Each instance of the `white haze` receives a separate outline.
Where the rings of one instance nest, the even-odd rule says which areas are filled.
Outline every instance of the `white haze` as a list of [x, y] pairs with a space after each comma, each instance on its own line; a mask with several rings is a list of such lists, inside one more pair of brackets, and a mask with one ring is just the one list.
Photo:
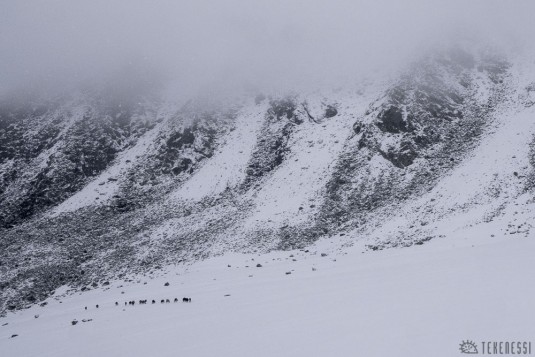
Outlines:
[[194, 1], [92, 0], [79, 1], [67, 0], [3, 0], [0, 5], [0, 91], [45, 89], [59, 92], [73, 86], [124, 75], [132, 85], [142, 85], [155, 79], [165, 79], [180, 93], [184, 94], [217, 84], [244, 83], [258, 87], [267, 86], [285, 88], [300, 84], [323, 83], [334, 84], [370, 70], [397, 65], [427, 46], [467, 38], [477, 41], [505, 45], [511, 50], [533, 42], [535, 27], [531, 17], [535, 12], [535, 1], [498, 1], [492, 0], [434, 1], [282, 0], [198, 0]]

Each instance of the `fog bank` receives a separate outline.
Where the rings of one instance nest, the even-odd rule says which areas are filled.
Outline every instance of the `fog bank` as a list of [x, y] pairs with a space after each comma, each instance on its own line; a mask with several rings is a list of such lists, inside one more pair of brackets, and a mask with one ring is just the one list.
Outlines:
[[187, 94], [214, 83], [246, 82], [258, 86], [291, 86], [297, 83], [327, 83], [345, 79], [376, 68], [395, 66], [429, 45], [464, 39], [518, 48], [534, 41], [535, 26], [530, 18], [535, 12], [535, 1], [521, 1], [474, 0], [468, 1], [388, 1], [384, 0], [366, 1], [261, 0], [255, 1], [238, 0], [156, 1], [134, 0], [101, 0], [81, 1], [63, 0], [37, 1], [4, 0], [0, 6], [0, 91], [7, 92], [14, 89], [59, 91], [88, 82], [105, 81], [121, 73], [138, 79], [135, 83], [154, 80], [169, 83], [181, 94]]

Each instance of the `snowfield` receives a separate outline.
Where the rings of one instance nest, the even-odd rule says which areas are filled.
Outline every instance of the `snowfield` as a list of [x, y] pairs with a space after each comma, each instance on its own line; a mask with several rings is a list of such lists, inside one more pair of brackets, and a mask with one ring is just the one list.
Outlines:
[[[532, 254], [535, 244], [530, 238], [490, 237], [482, 226], [474, 232], [469, 230], [407, 249], [392, 249], [362, 254], [363, 246], [341, 248], [343, 237], [320, 241], [306, 251], [277, 252], [265, 255], [226, 255], [184, 267], [179, 265], [157, 277], [131, 277], [132, 282], [115, 281], [107, 288], [71, 295], [59, 290], [44, 308], [37, 306], [0, 318], [0, 356], [13, 356], [256, 356], [454, 356], [460, 354], [459, 345], [463, 340], [486, 341], [530, 341], [534, 335], [535, 288], [530, 279], [535, 266]], [[124, 301], [148, 299], [148, 305], [124, 306]], [[192, 303], [181, 303], [182, 297], [192, 297]], [[160, 304], [160, 299], [170, 299], [171, 303]], [[79, 320], [78, 325], [70, 325], [73, 319]]]

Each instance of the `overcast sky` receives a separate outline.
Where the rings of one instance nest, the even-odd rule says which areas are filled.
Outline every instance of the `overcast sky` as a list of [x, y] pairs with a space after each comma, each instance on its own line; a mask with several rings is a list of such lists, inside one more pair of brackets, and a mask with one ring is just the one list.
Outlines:
[[333, 78], [350, 76], [372, 65], [386, 65], [402, 59], [425, 43], [439, 43], [450, 36], [480, 36], [484, 40], [515, 44], [535, 42], [535, 0], [482, 0], [444, 1], [422, 0], [386, 1], [332, 0], [326, 1], [304, 0], [193, 0], [189, 1], [141, 0], [1, 0], [0, 5], [0, 89], [43, 87], [60, 89], [69, 85], [99, 78], [107, 78], [119, 73], [146, 78], [169, 78], [181, 88], [194, 88], [215, 81], [246, 79], [252, 83], [295, 81], [305, 78]]

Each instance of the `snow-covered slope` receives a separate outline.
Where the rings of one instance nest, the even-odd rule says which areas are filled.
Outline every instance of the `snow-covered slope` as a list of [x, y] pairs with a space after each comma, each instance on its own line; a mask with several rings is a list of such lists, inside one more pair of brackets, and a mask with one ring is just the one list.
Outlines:
[[106, 170], [100, 174], [97, 178], [90, 182], [74, 195], [70, 197], [54, 208], [50, 213], [53, 215], [75, 211], [81, 208], [97, 204], [106, 204], [119, 190], [119, 178], [123, 176], [125, 172], [133, 167], [136, 158], [144, 154], [152, 144], [157, 134], [162, 128], [160, 123], [141, 136], [135, 145], [131, 148], [124, 151], [116, 158], [114, 163]]
[[197, 98], [180, 107], [143, 97], [128, 106], [104, 102], [89, 95], [75, 101], [62, 101], [34, 110], [5, 105], [0, 114], [0, 272], [0, 313], [15, 310], [42, 301], [61, 287], [68, 286], [84, 291], [102, 287], [104, 283], [135, 274], [152, 274], [175, 264], [180, 266], [229, 252], [264, 254], [274, 250], [307, 249], [318, 242], [336, 242], [340, 246], [358, 246], [369, 252], [396, 247], [419, 246], [430, 242], [475, 234], [479, 237], [531, 237], [535, 180], [533, 135], [535, 76], [533, 61], [505, 57], [489, 50], [458, 47], [430, 54], [395, 77], [362, 80], [343, 88], [286, 94], [243, 93], [225, 98]]
[[230, 133], [222, 139], [221, 147], [213, 159], [208, 161], [196, 174], [177, 190], [171, 194], [171, 199], [180, 199], [200, 201], [203, 198], [209, 196], [217, 196], [223, 192], [228, 188], [235, 187], [241, 183], [245, 177], [245, 171], [250, 155], [253, 150], [263, 119], [263, 115], [266, 109], [266, 105], [248, 107], [238, 114], [237, 119]]

